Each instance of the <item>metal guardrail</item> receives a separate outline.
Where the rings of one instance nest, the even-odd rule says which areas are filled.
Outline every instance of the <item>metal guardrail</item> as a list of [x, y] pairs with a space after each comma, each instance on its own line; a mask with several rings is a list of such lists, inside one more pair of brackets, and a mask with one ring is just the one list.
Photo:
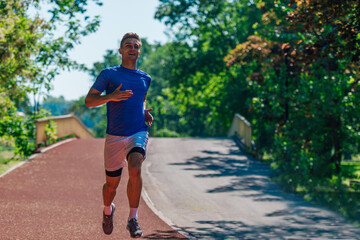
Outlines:
[[37, 147], [40, 143], [46, 142], [48, 140], [45, 132], [45, 128], [47, 124], [51, 121], [55, 122], [56, 126], [56, 137], [60, 138], [68, 136], [72, 134], [79, 138], [83, 139], [90, 138], [94, 138], [94, 136], [78, 118], [71, 114], [69, 115], [64, 115], [55, 117], [38, 119], [35, 121], [36, 125], [36, 143]]
[[235, 114], [230, 128], [228, 132], [228, 137], [237, 137], [244, 146], [251, 152], [255, 149], [253, 149], [252, 132], [252, 128], [251, 125], [244, 117], [239, 114]]

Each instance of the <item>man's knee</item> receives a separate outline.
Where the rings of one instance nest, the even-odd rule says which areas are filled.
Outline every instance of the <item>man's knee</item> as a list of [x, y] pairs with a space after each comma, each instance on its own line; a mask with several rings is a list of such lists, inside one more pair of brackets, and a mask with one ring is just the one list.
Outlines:
[[[119, 176], [115, 177], [111, 177], [108, 175], [106, 175], [106, 181], [104, 185], [104, 189], [105, 187], [109, 192], [113, 192], [116, 191], [117, 188], [120, 182], [120, 178], [122, 177]], [[122, 169], [121, 167], [121, 171], [122, 173]], [[121, 176], [121, 173], [120, 174]]]
[[142, 162], [144, 161], [145, 151], [144, 149], [139, 147], [134, 147], [129, 153], [127, 157], [128, 161], [129, 177], [132, 178], [139, 178], [141, 175], [141, 170]]
[[144, 159], [143, 155], [139, 153], [135, 152], [130, 154], [129, 153], [128, 164], [129, 168], [128, 166], [129, 177], [132, 178], [137, 178], [141, 176], [141, 169], [142, 163]]
[[[139, 151], [133, 151], [129, 153], [127, 157], [129, 168], [141, 168], [142, 163], [144, 160], [145, 152]], [[142, 148], [138, 148], [141, 149], [144, 151]]]

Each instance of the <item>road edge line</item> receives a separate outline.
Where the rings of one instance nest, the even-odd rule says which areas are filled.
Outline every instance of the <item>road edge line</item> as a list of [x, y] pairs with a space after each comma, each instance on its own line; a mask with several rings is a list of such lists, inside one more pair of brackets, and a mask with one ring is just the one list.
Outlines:
[[[156, 215], [163, 221], [173, 229], [181, 234], [190, 240], [197, 240], [187, 232], [181, 228], [176, 226], [172, 221], [168, 218], [159, 210], [155, 207], [154, 203], [153, 203], [144, 187], [143, 186], [142, 192], [143, 190], [142, 198], [150, 209], [152, 210], [155, 215]], [[151, 166], [151, 162], [150, 161], [147, 165], [146, 163], [145, 170], [146, 174], [151, 178], [153, 178], [150, 173], [148, 169], [149, 169], [149, 166]]]
[[5, 173], [0, 174], [0, 178], [1, 178], [8, 174], [14, 170], [20, 167], [26, 163], [30, 161], [42, 153], [43, 153], [54, 148], [66, 143], [67, 143], [76, 139], [78, 138], [70, 138], [65, 140], [64, 140], [54, 144], [41, 150], [39, 153], [32, 154], [31, 156], [17, 164], [13, 166], [4, 172]]

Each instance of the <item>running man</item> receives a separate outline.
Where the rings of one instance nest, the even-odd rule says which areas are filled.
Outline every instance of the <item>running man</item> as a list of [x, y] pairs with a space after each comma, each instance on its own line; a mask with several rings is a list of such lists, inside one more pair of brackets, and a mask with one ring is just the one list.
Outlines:
[[[153, 117], [150, 113], [151, 109], [146, 109], [146, 95], [152, 78], [146, 73], [137, 68], [137, 60], [140, 54], [141, 40], [136, 33], [127, 33], [122, 38], [119, 51], [122, 57], [122, 65], [105, 69], [99, 75], [86, 96], [85, 103], [86, 107], [94, 107], [107, 103], [107, 125], [104, 154], [104, 161], [106, 177], [106, 182], [103, 186], [103, 197], [104, 205], [102, 226], [105, 234], [111, 234], [113, 230], [113, 219], [115, 208], [113, 201], [116, 194], [116, 190], [119, 184], [123, 168], [127, 166], [129, 174], [129, 180], [127, 186], [127, 193], [130, 209], [127, 225], [131, 237], [142, 237], [142, 232], [138, 222], [138, 209], [142, 187], [141, 167], [146, 155], [146, 149], [148, 138], [147, 125], [151, 126], [153, 121]], [[105, 90], [106, 94], [102, 95]]]

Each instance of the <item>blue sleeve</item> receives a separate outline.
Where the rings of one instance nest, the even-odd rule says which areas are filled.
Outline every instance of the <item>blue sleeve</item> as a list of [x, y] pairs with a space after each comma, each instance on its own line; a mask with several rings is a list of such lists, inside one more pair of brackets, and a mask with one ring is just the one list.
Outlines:
[[108, 83], [108, 78], [106, 73], [104, 69], [98, 76], [92, 87], [93, 88], [101, 92], [102, 92], [107, 89], [106, 88]]
[[151, 83], [151, 79], [150, 75], [148, 79], [147, 90], [146, 90], [147, 92], [149, 88]]

